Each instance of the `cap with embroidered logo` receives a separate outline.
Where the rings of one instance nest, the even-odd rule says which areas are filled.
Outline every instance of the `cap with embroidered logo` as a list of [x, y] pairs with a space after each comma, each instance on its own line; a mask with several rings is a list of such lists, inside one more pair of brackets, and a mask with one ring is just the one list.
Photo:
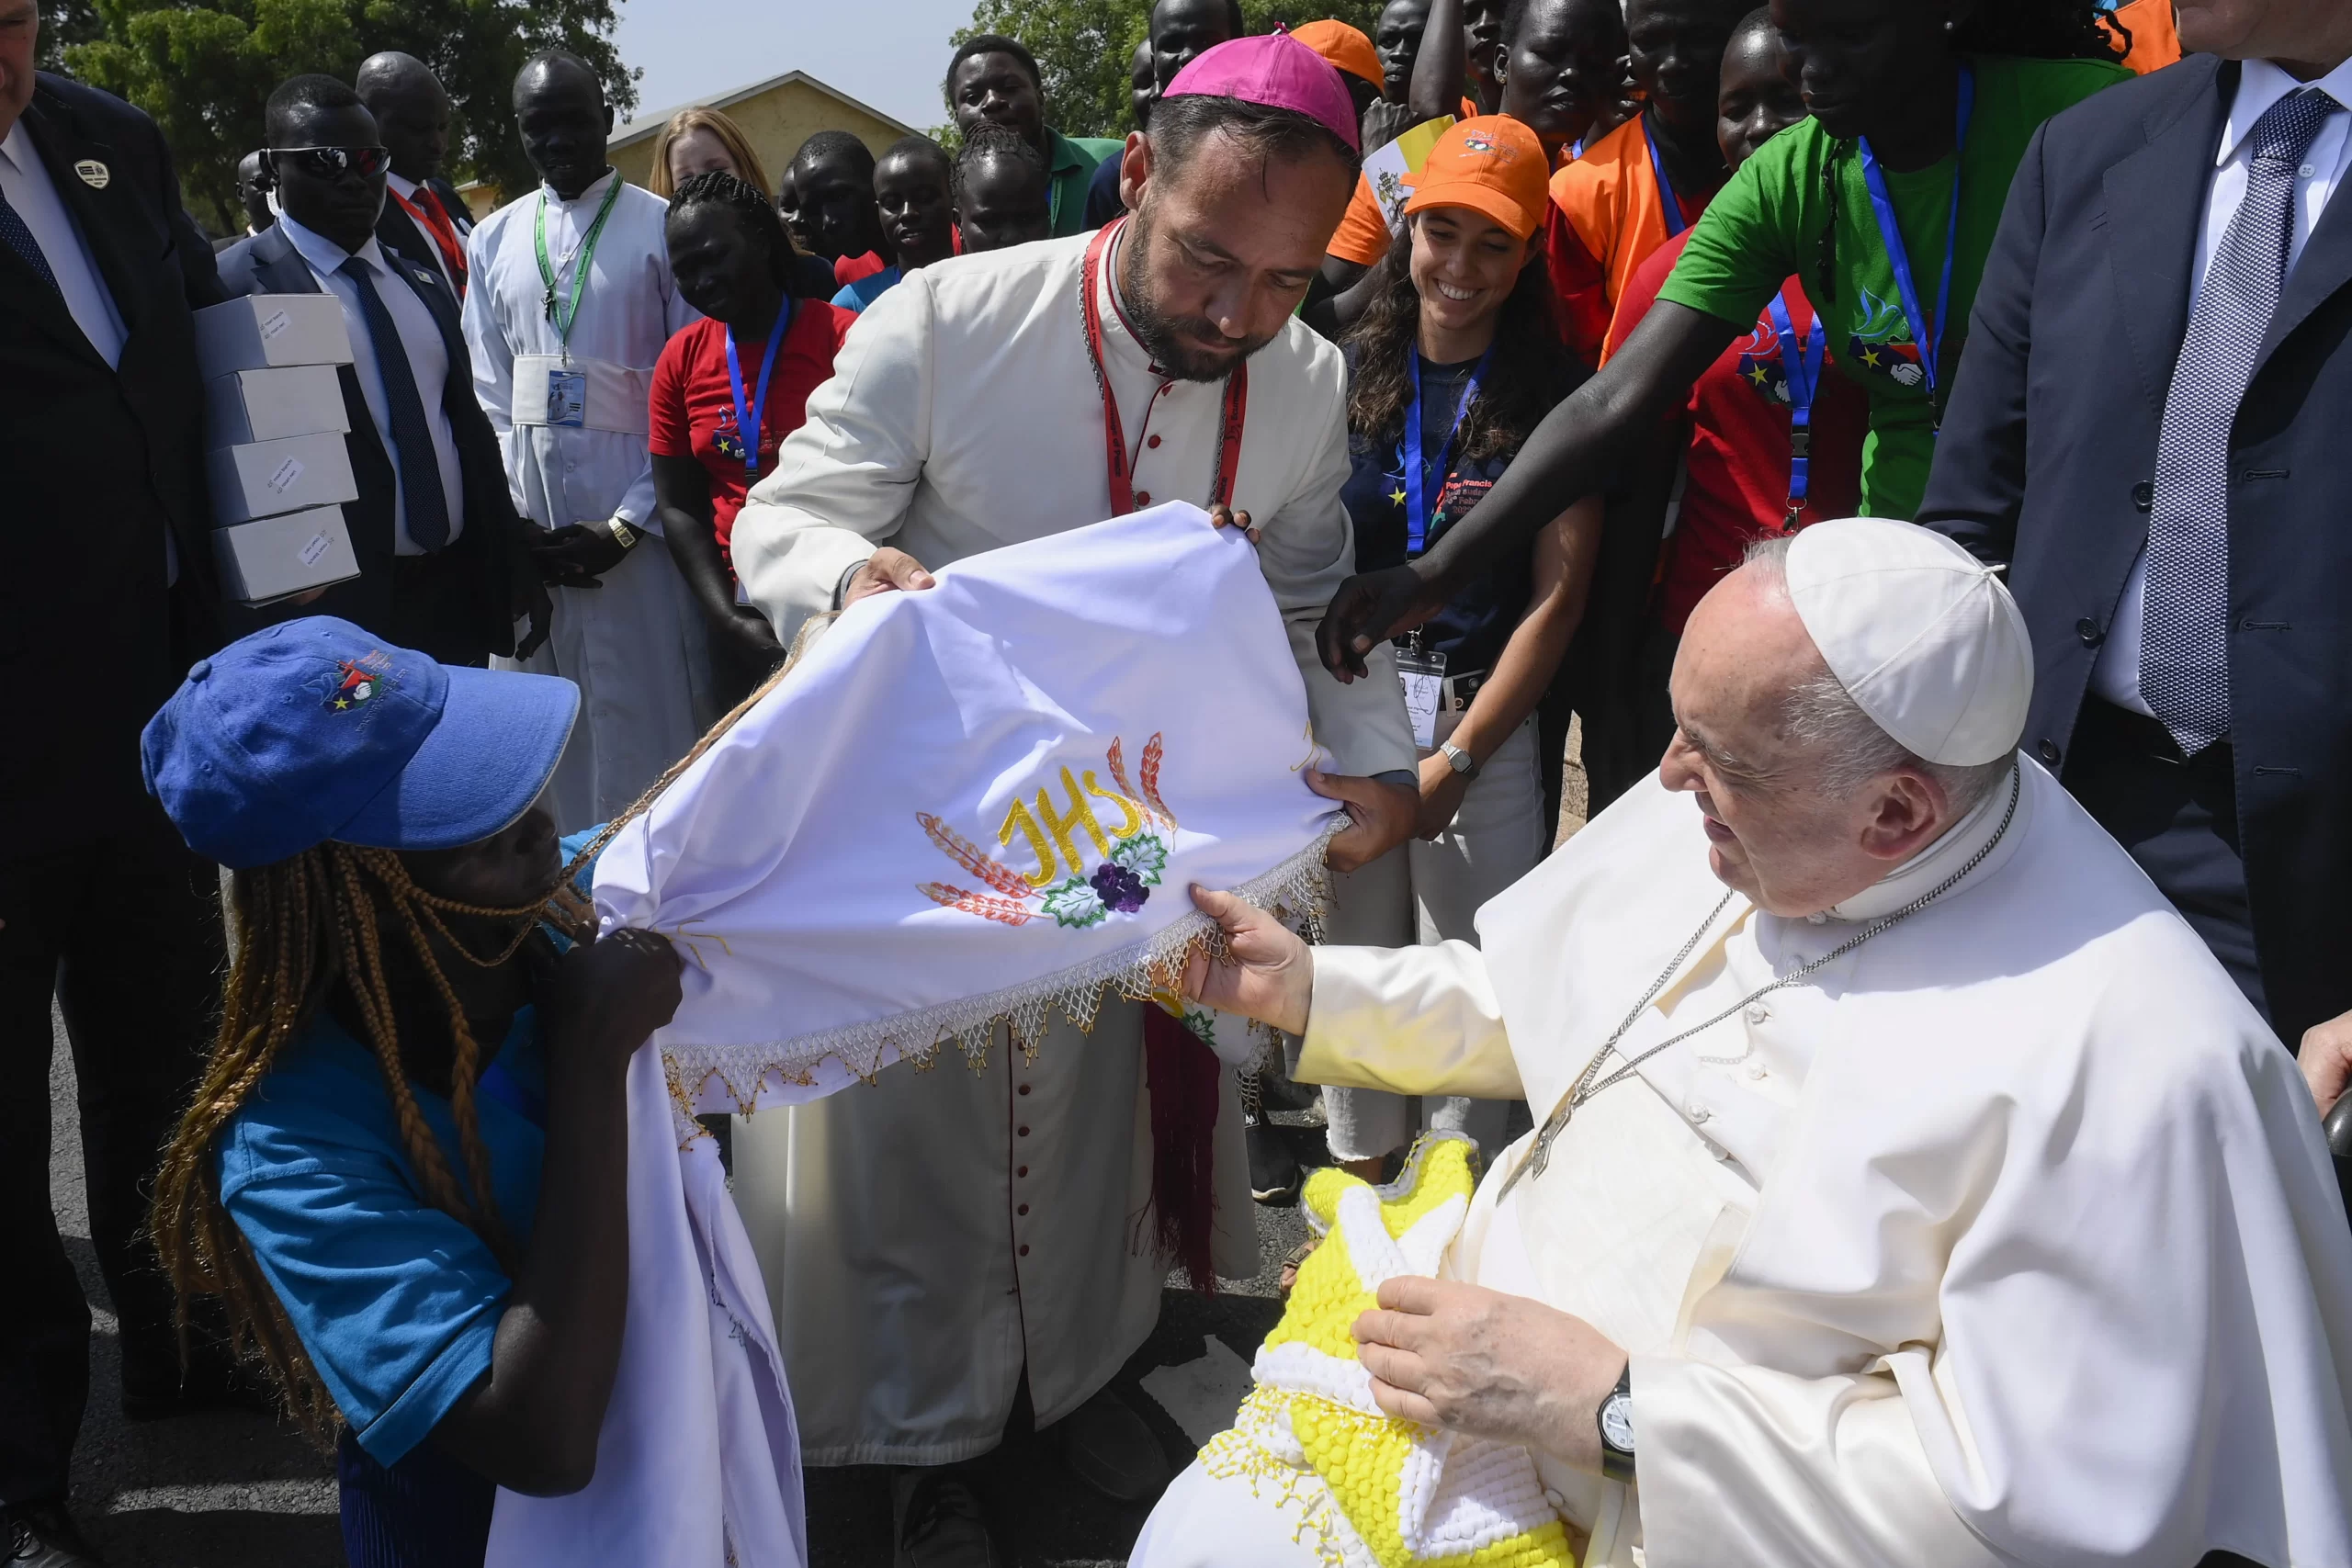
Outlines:
[[265, 628], [198, 662], [141, 734], [145, 782], [192, 849], [234, 870], [264, 867], [329, 840], [399, 850], [450, 849], [489, 837], [517, 820], [539, 795], [560, 759], [579, 707], [578, 687], [559, 678], [443, 665], [334, 617], [313, 616]]
[[1419, 169], [1405, 177], [1413, 193], [1404, 208], [1407, 215], [1439, 207], [1464, 207], [1490, 217], [1519, 240], [1528, 240], [1543, 223], [1549, 200], [1549, 166], [1540, 141], [1529, 127], [1507, 116], [1494, 115], [1466, 120], [1451, 127], [1431, 146]]

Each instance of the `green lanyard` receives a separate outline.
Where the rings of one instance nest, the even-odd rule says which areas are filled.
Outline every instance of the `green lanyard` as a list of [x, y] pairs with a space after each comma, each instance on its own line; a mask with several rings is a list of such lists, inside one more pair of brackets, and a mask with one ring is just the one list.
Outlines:
[[542, 186], [535, 217], [535, 236], [537, 265], [546, 290], [542, 308], [548, 320], [555, 325], [560, 342], [568, 353], [569, 339], [576, 319], [595, 245], [614, 208], [622, 181], [616, 171], [593, 223], [575, 254], [576, 264], [567, 308], [559, 304], [558, 274], [549, 260], [545, 230], [546, 188]]

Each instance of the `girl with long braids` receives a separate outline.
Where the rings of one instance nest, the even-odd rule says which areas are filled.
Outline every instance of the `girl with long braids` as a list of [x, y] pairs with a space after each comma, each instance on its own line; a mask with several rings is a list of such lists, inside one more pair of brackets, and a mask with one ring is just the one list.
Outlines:
[[[1493, 115], [1454, 126], [1435, 142], [1417, 177], [1402, 231], [1366, 285], [1373, 301], [1343, 342], [1350, 370], [1351, 475], [1343, 490], [1360, 570], [1409, 559], [1472, 516], [1528, 434], [1587, 374], [1556, 339], [1543, 240], [1550, 161], [1537, 133], [1513, 118]], [[1398, 656], [1424, 699], [1417, 839], [1341, 880], [1333, 892], [1332, 941], [1385, 946], [1478, 940], [1472, 918], [1479, 907], [1534, 868], [1549, 846], [1534, 713], [1580, 620], [1601, 520], [1598, 496], [1566, 506], [1532, 539], [1464, 584]], [[1422, 1102], [1373, 1089], [1324, 1089], [1332, 1155], [1374, 1180], [1383, 1159], [1426, 1126], [1467, 1134], [1491, 1160], [1506, 1143], [1507, 1101], [1455, 1099]]]
[[[1795, 274], [1825, 320], [1833, 372], [1855, 378], [1871, 400], [1871, 431], [1861, 476], [1864, 513], [1910, 518], [1923, 495], [1939, 419], [1961, 362], [1969, 314], [2013, 175], [2041, 123], [2064, 108], [2128, 76], [2093, 0], [1773, 0], [1769, 8], [1812, 117], [1772, 139], [1742, 166], [1693, 226], [1683, 255], [1645, 317], [1601, 372], [1546, 420], [1471, 521], [1418, 561], [1343, 586], [1321, 631], [1326, 662], [1351, 672], [1376, 637], [1427, 617], [1491, 553], [1517, 547], [1567, 502], [1604, 482], [1627, 443], [1679, 407], [1696, 380]], [[1594, 591], [1601, 600], [1645, 591], [1658, 540], [1608, 540]]]
[[569, 738], [580, 697], [564, 680], [443, 666], [330, 617], [271, 626], [198, 663], [141, 737], [147, 781], [191, 847], [232, 868], [236, 949], [217, 1044], [161, 1169], [154, 1209], [155, 1243], [182, 1301], [219, 1297], [241, 1347], [265, 1363], [297, 1422], [336, 1450], [345, 1548], [355, 1568], [447, 1568], [482, 1562], [495, 1487], [553, 1495], [587, 1483], [618, 1359], [627, 1291], [625, 1067], [636, 1048], [676, 1010], [680, 964], [665, 938], [628, 929], [594, 941], [592, 918], [539, 797]]

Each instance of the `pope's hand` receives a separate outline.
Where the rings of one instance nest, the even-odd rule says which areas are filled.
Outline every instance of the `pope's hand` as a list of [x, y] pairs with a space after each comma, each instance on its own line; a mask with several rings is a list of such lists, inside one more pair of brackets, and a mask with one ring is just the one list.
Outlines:
[[1414, 834], [1422, 802], [1418, 789], [1360, 776], [1329, 774], [1309, 768], [1304, 776], [1311, 791], [1344, 804], [1351, 823], [1330, 840], [1326, 852], [1327, 864], [1334, 871], [1351, 874], [1375, 860]]
[[2297, 1058], [2324, 1117], [2352, 1085], [2352, 1013], [2346, 1013], [2314, 1026], [2304, 1033]]
[[887, 592], [928, 590], [935, 585], [935, 580], [912, 556], [893, 547], [881, 547], [856, 570], [842, 598], [843, 607], [864, 598]]
[[1591, 1472], [1601, 1469], [1597, 1411], [1625, 1369], [1627, 1355], [1589, 1325], [1535, 1301], [1456, 1281], [1406, 1275], [1389, 1280], [1378, 1291], [1380, 1309], [1362, 1314], [1353, 1329], [1376, 1403], [1391, 1416], [1541, 1450]]
[[1224, 934], [1229, 957], [1218, 961], [1197, 952], [1189, 962], [1182, 982], [1182, 996], [1219, 1011], [1252, 1018], [1294, 1034], [1305, 1033], [1312, 992], [1312, 953], [1306, 943], [1268, 913], [1227, 893], [1193, 886], [1191, 891], [1195, 906], [1216, 921]]

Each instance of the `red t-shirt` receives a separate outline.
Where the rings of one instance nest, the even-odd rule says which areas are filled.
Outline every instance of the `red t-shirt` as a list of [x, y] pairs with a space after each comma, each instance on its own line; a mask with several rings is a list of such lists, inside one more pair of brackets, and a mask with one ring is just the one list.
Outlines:
[[890, 264], [875, 252], [868, 252], [854, 257], [844, 256], [837, 258], [832, 265], [837, 287], [844, 287], [862, 278], [885, 270]]
[[[706, 317], [679, 331], [663, 347], [651, 380], [649, 449], [655, 456], [695, 458], [707, 471], [717, 540], [731, 569], [730, 533], [749, 488], [726, 354], [725, 325]], [[805, 421], [808, 396], [831, 376], [836, 349], [855, 316], [819, 300], [798, 300], [773, 373], [759, 422], [760, 475], [773, 471], [775, 452], [783, 438]], [[766, 344], [763, 341], [737, 344], [746, 400], [754, 395]]]
[[[1679, 636], [1692, 609], [1720, 577], [1737, 567], [1749, 542], [1783, 532], [1792, 465], [1789, 388], [1774, 322], [1768, 308], [1752, 332], [1734, 344], [1698, 378], [1684, 413], [1690, 426], [1686, 484], [1676, 530], [1668, 540], [1656, 610], [1666, 627]], [[1808, 493], [1798, 525], [1853, 515], [1859, 509], [1861, 447], [1868, 426], [1868, 397], [1850, 378], [1831, 372], [1825, 357], [1813, 406]], [[1608, 346], [1613, 355], [1650, 307], [1689, 240], [1689, 230], [1658, 248], [1636, 271], [1616, 313]], [[1801, 346], [1815, 317], [1797, 278], [1792, 276], [1781, 292]]]

